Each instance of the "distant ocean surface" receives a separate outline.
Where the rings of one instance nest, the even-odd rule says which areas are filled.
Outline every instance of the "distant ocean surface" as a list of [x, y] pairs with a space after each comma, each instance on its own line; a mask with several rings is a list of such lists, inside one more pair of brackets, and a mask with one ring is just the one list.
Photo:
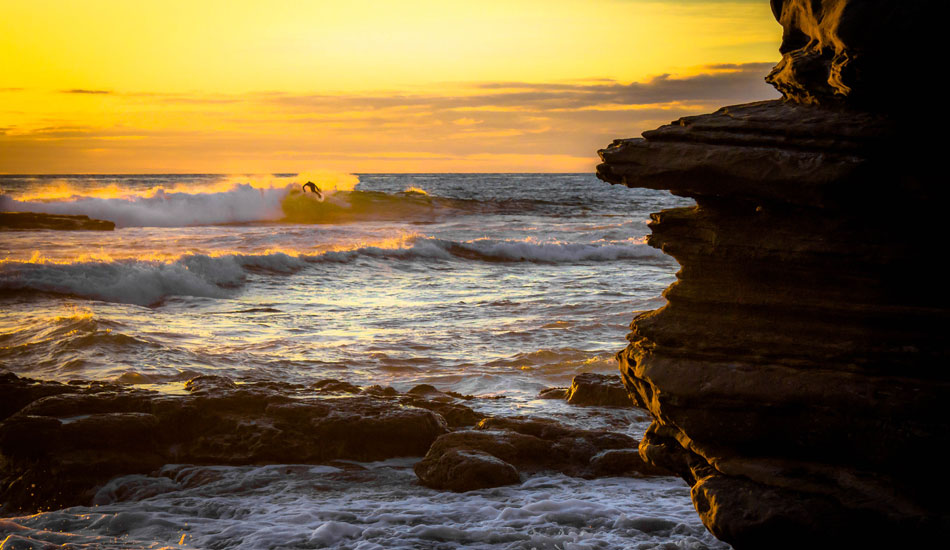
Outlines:
[[[578, 427], [613, 429], [639, 438], [649, 421], [641, 411], [572, 407], [558, 401], [535, 399], [541, 388], [566, 385], [580, 372], [617, 372], [615, 358], [635, 311], [658, 308], [678, 266], [671, 258], [644, 244], [649, 213], [691, 203], [668, 193], [606, 185], [590, 174], [315, 174], [256, 177], [209, 175], [81, 176], [0, 176], [0, 209], [86, 215], [118, 223], [114, 232], [18, 231], [0, 233], [0, 367], [22, 376], [56, 380], [110, 380], [177, 394], [197, 374], [221, 374], [238, 381], [280, 380], [307, 384], [330, 377], [360, 385], [391, 385], [402, 392], [420, 383], [467, 394], [506, 398], [470, 402], [488, 414], [548, 416]], [[114, 479], [107, 490], [127, 496], [90, 508], [74, 508], [12, 519], [32, 532], [57, 531], [72, 545], [117, 548], [357, 548], [680, 549], [729, 548], [707, 534], [690, 503], [688, 486], [673, 478], [587, 480], [539, 474], [516, 486], [458, 494], [419, 487], [408, 459], [364, 464], [372, 475], [346, 481], [332, 467], [314, 466], [303, 479], [278, 466], [222, 467], [220, 483], [131, 497], [143, 476]], [[297, 190], [309, 178], [325, 190], [323, 201]]]

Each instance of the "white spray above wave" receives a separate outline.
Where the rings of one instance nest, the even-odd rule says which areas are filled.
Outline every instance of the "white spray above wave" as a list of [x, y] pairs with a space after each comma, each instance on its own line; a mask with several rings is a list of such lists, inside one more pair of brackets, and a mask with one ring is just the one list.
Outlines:
[[78, 190], [59, 184], [36, 190], [17, 199], [6, 195], [0, 195], [0, 211], [22, 211], [69, 215], [82, 215], [115, 222], [118, 227], [175, 227], [278, 220], [284, 217], [281, 203], [291, 189], [299, 189], [300, 184], [307, 181], [315, 181], [328, 193], [352, 190], [359, 181], [357, 176], [325, 172], [301, 173], [291, 178], [270, 176], [249, 178], [242, 182], [239, 178], [231, 178], [211, 184], [192, 186], [173, 185], [167, 188], [138, 189], [120, 188], [114, 185], [94, 189]]
[[37, 257], [28, 261], [0, 260], [0, 290], [27, 290], [75, 295], [107, 301], [145, 305], [156, 304], [168, 296], [225, 297], [244, 284], [249, 273], [262, 271], [272, 274], [292, 274], [316, 263], [348, 263], [359, 258], [373, 258], [395, 260], [459, 260], [564, 263], [629, 259], [655, 260], [663, 257], [661, 253], [641, 243], [597, 245], [593, 244], [479, 240], [464, 242], [449, 241], [417, 236], [408, 236], [380, 246], [362, 246], [313, 254], [274, 252], [259, 254], [224, 254], [220, 255], [188, 254], [173, 260], [138, 259], [98, 260], [81, 259], [71, 262], [56, 262]]

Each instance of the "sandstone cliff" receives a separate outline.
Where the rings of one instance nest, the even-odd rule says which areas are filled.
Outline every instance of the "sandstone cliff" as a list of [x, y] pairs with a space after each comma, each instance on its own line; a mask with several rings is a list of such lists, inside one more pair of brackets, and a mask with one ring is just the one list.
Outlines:
[[907, 98], [909, 83], [892, 74], [909, 48], [918, 46], [932, 2], [829, 0], [772, 0], [773, 11], [784, 28], [782, 60], [767, 78], [786, 96], [781, 100], [726, 107], [712, 114], [685, 118], [634, 139], [618, 140], [600, 152], [599, 178], [612, 183], [667, 190], [696, 199], [697, 206], [653, 214], [651, 244], [674, 256], [683, 267], [666, 293], [667, 306], [634, 319], [628, 347], [619, 354], [625, 385], [656, 419], [641, 442], [640, 453], [648, 461], [677, 472], [692, 485], [693, 502], [709, 530], [738, 548], [877, 547], [932, 538], [950, 524], [939, 450], [950, 441], [944, 404], [950, 400], [947, 341], [943, 333], [950, 319], [950, 302], [936, 258], [943, 249], [943, 192], [935, 154]]

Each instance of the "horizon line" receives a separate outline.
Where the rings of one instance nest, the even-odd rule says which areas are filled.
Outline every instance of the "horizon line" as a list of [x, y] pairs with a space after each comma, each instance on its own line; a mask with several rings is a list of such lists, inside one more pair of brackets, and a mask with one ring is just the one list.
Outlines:
[[[104, 172], [102, 173], [0, 173], [0, 177], [32, 177], [55, 176], [156, 176], [160, 175], [173, 176], [257, 175], [286, 176], [295, 176], [301, 172], [127, 172]], [[470, 171], [448, 172], [394, 172], [339, 172], [357, 176], [366, 175], [439, 175], [443, 174], [450, 175], [457, 174], [480, 175], [504, 175], [511, 174], [530, 175], [537, 174], [576, 175], [587, 174], [594, 175], [597, 171], [573, 172], [521, 172], [517, 171], [505, 172], [482, 172]]]

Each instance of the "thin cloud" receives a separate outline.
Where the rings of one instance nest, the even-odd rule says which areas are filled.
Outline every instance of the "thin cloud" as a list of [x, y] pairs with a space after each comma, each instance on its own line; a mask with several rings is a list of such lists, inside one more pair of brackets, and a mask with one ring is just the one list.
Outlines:
[[81, 94], [102, 95], [106, 95], [114, 93], [109, 90], [87, 89], [80, 89], [75, 89], [62, 90], [60, 93], [69, 94]]
[[[510, 81], [455, 84], [450, 93], [297, 94], [282, 92], [223, 94], [112, 93], [107, 99], [129, 115], [97, 127], [65, 119], [34, 128], [0, 128], [0, 148], [9, 153], [0, 160], [0, 172], [73, 171], [101, 172], [119, 169], [138, 171], [285, 171], [305, 167], [309, 158], [317, 165], [350, 171], [451, 170], [522, 170], [583, 171], [596, 166], [596, 151], [617, 138], [630, 137], [683, 116], [705, 113], [724, 105], [779, 97], [763, 80], [772, 63], [715, 64], [692, 76], [659, 75], [641, 82], [626, 83], [593, 79], [540, 83]], [[161, 113], [162, 126], [152, 126], [154, 113]]]
[[396, 94], [388, 95], [273, 94], [261, 99], [272, 104], [305, 110], [335, 107], [362, 111], [395, 108], [437, 110], [475, 108], [516, 108], [529, 110], [580, 109], [608, 105], [648, 105], [692, 101], [712, 101], [733, 102], [757, 99], [770, 94], [771, 89], [763, 80], [772, 63], [716, 64], [707, 68], [708, 72], [686, 77], [677, 77], [667, 74], [657, 76], [647, 81], [624, 84], [614, 82], [577, 84], [573, 83], [487, 82], [472, 84], [471, 89], [491, 91], [491, 93], [458, 94], [449, 96]]

